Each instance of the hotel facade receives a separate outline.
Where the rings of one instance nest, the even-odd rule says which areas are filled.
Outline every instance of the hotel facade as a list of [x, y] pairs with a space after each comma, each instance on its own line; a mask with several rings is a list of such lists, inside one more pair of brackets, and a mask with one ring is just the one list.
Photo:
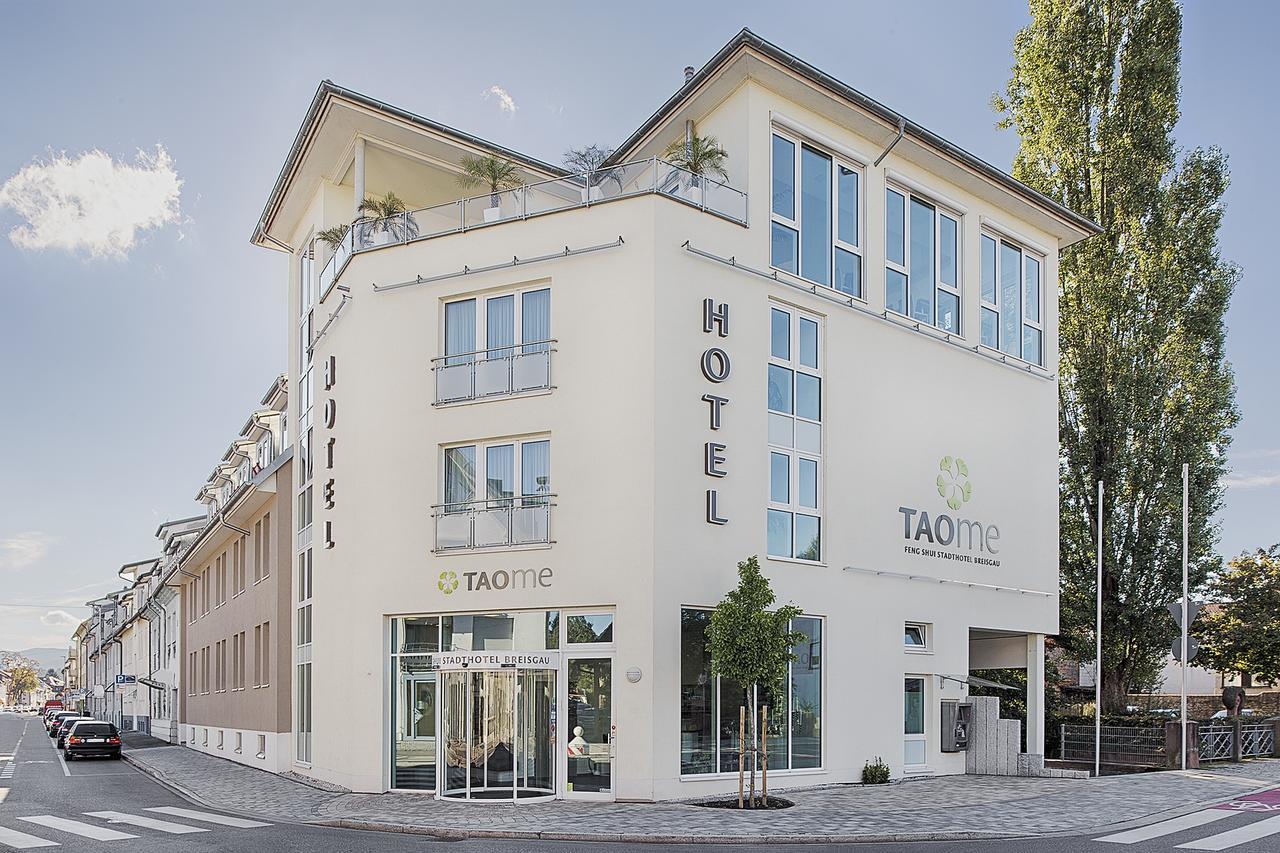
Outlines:
[[[592, 172], [577, 175], [326, 82], [318, 90], [252, 238], [288, 256], [293, 522], [291, 530], [292, 767], [296, 772], [358, 791], [412, 790], [470, 800], [550, 797], [639, 801], [711, 795], [735, 789], [740, 688], [713, 675], [704, 637], [710, 610], [736, 582], [736, 563], [756, 554], [779, 599], [803, 610], [791, 627], [804, 635], [783, 692], [769, 698], [771, 787], [856, 781], [865, 763], [882, 756], [895, 775], [965, 773], [965, 753], [947, 750], [943, 721], [966, 696], [971, 670], [1014, 666], [1030, 673], [1028, 753], [1043, 752], [1043, 638], [1058, 629], [1057, 261], [1059, 250], [1096, 232], [1096, 226], [896, 113], [744, 29]], [[496, 157], [517, 167], [522, 185], [466, 198], [459, 181], [465, 157]], [[719, 139], [728, 176], [696, 175], [662, 158], [669, 146], [694, 135]], [[386, 219], [357, 218], [359, 200], [394, 192], [408, 211]]]

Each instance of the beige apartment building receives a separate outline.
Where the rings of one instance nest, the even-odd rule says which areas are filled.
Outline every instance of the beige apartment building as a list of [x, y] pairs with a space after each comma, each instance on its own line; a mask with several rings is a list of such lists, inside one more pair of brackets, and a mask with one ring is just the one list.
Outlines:
[[290, 727], [290, 599], [291, 458], [286, 435], [287, 381], [282, 375], [275, 380], [196, 497], [207, 506], [207, 522], [181, 560], [173, 582], [180, 585], [183, 663], [179, 692], [181, 740], [191, 748], [274, 772], [288, 768], [288, 739]]

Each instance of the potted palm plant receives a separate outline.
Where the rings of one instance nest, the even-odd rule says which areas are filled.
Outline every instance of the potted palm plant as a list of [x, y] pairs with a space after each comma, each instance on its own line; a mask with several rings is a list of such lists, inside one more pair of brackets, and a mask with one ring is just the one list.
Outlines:
[[366, 197], [356, 209], [364, 216], [359, 224], [360, 230], [358, 234], [362, 245], [370, 245], [374, 233], [385, 235], [381, 243], [406, 242], [418, 235], [418, 226], [413, 217], [407, 213], [406, 204], [392, 191], [388, 191], [383, 197]]
[[729, 155], [714, 136], [701, 136], [694, 134], [687, 139], [676, 140], [666, 150], [663, 156], [670, 164], [689, 172], [691, 176], [689, 189], [690, 199], [700, 205], [703, 199], [703, 191], [701, 180], [703, 176], [717, 175], [724, 180], [728, 180], [725, 163]]
[[346, 224], [341, 224], [321, 231], [316, 234], [316, 238], [326, 244], [333, 253], [341, 246], [349, 231], [349, 226]]
[[460, 162], [463, 172], [458, 178], [459, 183], [463, 188], [482, 187], [488, 188], [490, 195], [490, 204], [483, 214], [485, 223], [496, 221], [500, 216], [500, 192], [520, 186], [523, 182], [517, 166], [510, 161], [490, 155], [482, 156], [464, 155]]

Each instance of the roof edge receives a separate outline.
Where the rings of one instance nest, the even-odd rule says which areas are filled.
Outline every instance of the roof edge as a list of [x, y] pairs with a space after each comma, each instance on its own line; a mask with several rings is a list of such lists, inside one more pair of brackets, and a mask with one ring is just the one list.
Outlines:
[[744, 48], [754, 49], [816, 85], [868, 112], [894, 127], [902, 120], [905, 133], [972, 169], [1028, 202], [1090, 236], [1102, 233], [1104, 229], [1100, 225], [1020, 181], [1004, 171], [907, 118], [872, 98], [756, 34], [744, 27], [617, 148], [605, 164], [613, 165], [665, 120], [707, 80], [714, 76], [735, 53]]
[[260, 246], [277, 211], [285, 189], [307, 143], [329, 98], [341, 98], [367, 108], [419, 126], [513, 161], [528, 168], [546, 172], [558, 178], [571, 174], [566, 170], [428, 118], [424, 117], [339, 85], [326, 78], [319, 85], [252, 234], [249, 242]]

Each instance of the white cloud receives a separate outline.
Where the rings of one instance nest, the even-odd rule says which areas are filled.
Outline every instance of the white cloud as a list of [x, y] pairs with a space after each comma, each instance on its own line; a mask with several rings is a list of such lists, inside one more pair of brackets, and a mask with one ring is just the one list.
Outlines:
[[79, 624], [80, 620], [71, 614], [63, 610], [52, 610], [40, 618], [41, 623], [48, 627], [65, 627]]
[[518, 108], [514, 100], [511, 96], [505, 89], [498, 85], [494, 85], [482, 92], [482, 96], [486, 101], [492, 96], [497, 98], [500, 109], [504, 112], [510, 114], [514, 114]]
[[1270, 473], [1268, 474], [1234, 475], [1229, 475], [1222, 480], [1223, 485], [1229, 488], [1247, 489], [1262, 488], [1267, 488], [1280, 485], [1280, 473]]
[[5, 538], [0, 538], [0, 569], [21, 569], [36, 563], [44, 557], [53, 541], [53, 537], [38, 531], [28, 531]]
[[0, 186], [0, 207], [11, 207], [26, 222], [11, 229], [8, 238], [18, 248], [31, 250], [60, 249], [71, 252], [86, 252], [92, 257], [126, 258], [142, 232], [181, 221], [179, 199], [182, 183], [164, 146], [157, 145], [154, 154], [139, 150], [133, 164], [117, 160], [97, 148], [72, 158], [63, 153], [30, 163]]

